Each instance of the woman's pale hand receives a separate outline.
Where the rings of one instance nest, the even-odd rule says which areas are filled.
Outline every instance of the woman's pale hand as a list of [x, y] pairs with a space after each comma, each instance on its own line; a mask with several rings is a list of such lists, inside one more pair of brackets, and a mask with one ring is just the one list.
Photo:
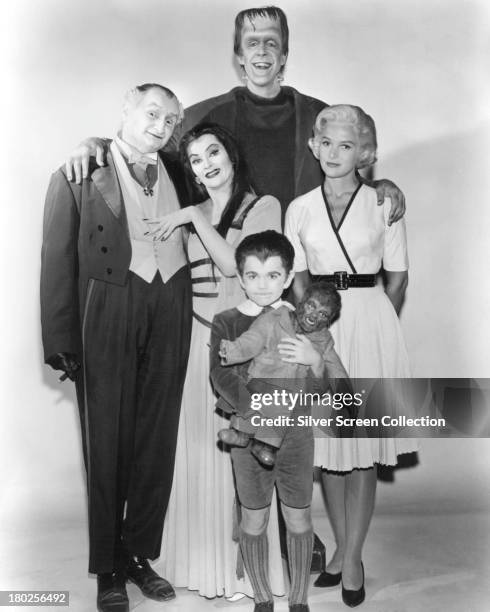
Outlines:
[[105, 143], [103, 139], [96, 137], [91, 137], [82, 141], [70, 154], [65, 164], [67, 178], [71, 182], [74, 172], [75, 176], [75, 183], [80, 184], [83, 178], [87, 178], [89, 165], [89, 160], [91, 156], [95, 156], [97, 164], [101, 167], [105, 165], [105, 158], [106, 154]]
[[295, 363], [312, 367], [318, 367], [322, 361], [322, 357], [314, 347], [310, 340], [305, 336], [297, 333], [296, 338], [286, 337], [282, 338], [278, 345], [278, 349], [283, 361], [291, 363]]
[[148, 218], [144, 219], [150, 230], [145, 235], [152, 235], [154, 240], [159, 240], [163, 241], [169, 238], [170, 236], [176, 228], [192, 222], [193, 218], [194, 206], [189, 206], [159, 218], [155, 219]]

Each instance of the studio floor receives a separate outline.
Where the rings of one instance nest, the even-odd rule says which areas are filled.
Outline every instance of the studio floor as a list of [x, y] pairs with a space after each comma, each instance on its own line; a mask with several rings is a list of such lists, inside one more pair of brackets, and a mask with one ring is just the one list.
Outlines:
[[[364, 563], [366, 570], [366, 601], [359, 609], [368, 612], [486, 612], [490, 610], [489, 563], [488, 545], [490, 529], [490, 518], [486, 512], [455, 512], [449, 507], [421, 507], [418, 512], [412, 504], [409, 511], [383, 513], [383, 504], [374, 517], [365, 548]], [[59, 517], [53, 512], [48, 517], [31, 506], [29, 527], [22, 520], [22, 512], [8, 524], [3, 520], [2, 531], [0, 590], [20, 590], [57, 589], [70, 591], [70, 609], [79, 612], [95, 611], [96, 580], [86, 572], [87, 544], [84, 521], [80, 511], [72, 519], [64, 510]], [[142, 612], [155, 612], [160, 609], [169, 612], [209, 612], [216, 609], [243, 612], [253, 610], [253, 601], [247, 598], [232, 603], [222, 598], [206, 599], [184, 589], [177, 589], [177, 599], [166, 603], [147, 601], [134, 585], [128, 585], [131, 610]], [[341, 601], [340, 587], [321, 589], [311, 586], [309, 602], [311, 612], [348, 610]], [[331, 551], [333, 546], [329, 524], [318, 503], [314, 519], [316, 530]], [[288, 610], [287, 597], [276, 598], [276, 612]], [[43, 606], [42, 610], [59, 610], [64, 608]], [[3, 498], [3, 511], [11, 504]], [[21, 507], [26, 508], [27, 496]]]

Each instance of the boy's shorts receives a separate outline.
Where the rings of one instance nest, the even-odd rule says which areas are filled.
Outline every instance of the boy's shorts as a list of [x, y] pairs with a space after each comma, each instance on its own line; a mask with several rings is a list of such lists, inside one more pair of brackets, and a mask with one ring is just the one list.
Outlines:
[[306, 508], [311, 504], [313, 484], [313, 465], [314, 443], [312, 427], [295, 426], [289, 427], [281, 446], [277, 452], [275, 465], [271, 468], [263, 466], [250, 452], [250, 445], [245, 448], [235, 447], [231, 448], [231, 455], [237, 493], [241, 505], [249, 509], [257, 510], [268, 507], [271, 503], [274, 486], [276, 484], [278, 497], [284, 505], [294, 508]]

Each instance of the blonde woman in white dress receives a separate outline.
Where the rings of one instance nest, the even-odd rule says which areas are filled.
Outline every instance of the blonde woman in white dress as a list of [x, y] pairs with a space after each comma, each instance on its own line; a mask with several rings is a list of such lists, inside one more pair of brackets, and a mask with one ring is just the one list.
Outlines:
[[[321, 276], [342, 286], [348, 273], [351, 286], [342, 293], [341, 317], [331, 328], [336, 350], [351, 378], [401, 378], [410, 376], [408, 358], [397, 314], [402, 304], [408, 280], [408, 263], [405, 226], [403, 219], [389, 226], [389, 200], [382, 206], [377, 205], [376, 191], [360, 181], [357, 170], [374, 163], [376, 152], [376, 134], [373, 120], [358, 107], [339, 105], [326, 108], [317, 117], [310, 146], [325, 175], [324, 183], [314, 190], [294, 200], [287, 210], [285, 232], [295, 247], [295, 279], [293, 289], [298, 300], [312, 277]], [[322, 467], [322, 483], [327, 500], [328, 512], [336, 542], [336, 549], [324, 572], [316, 582], [316, 586], [333, 586], [342, 582], [342, 598], [348, 606], [359, 605], [365, 599], [362, 549], [374, 508], [378, 464], [395, 465], [399, 454], [416, 450], [414, 439], [386, 438], [316, 438], [315, 443], [315, 465]], [[378, 284], [376, 276], [382, 267], [386, 278], [384, 287]], [[347, 274], [333, 276], [338, 270]]]

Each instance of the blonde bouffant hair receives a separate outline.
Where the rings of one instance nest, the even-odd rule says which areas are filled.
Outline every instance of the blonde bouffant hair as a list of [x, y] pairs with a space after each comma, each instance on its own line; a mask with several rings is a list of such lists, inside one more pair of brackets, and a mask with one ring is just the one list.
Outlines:
[[318, 157], [318, 152], [320, 144], [320, 138], [326, 125], [330, 122], [351, 124], [358, 135], [361, 149], [361, 153], [357, 165], [358, 169], [373, 165], [376, 161], [377, 143], [375, 123], [371, 116], [366, 113], [358, 106], [342, 104], [327, 107], [320, 112], [315, 121], [313, 129], [314, 137], [310, 139], [309, 144], [314, 154]]

